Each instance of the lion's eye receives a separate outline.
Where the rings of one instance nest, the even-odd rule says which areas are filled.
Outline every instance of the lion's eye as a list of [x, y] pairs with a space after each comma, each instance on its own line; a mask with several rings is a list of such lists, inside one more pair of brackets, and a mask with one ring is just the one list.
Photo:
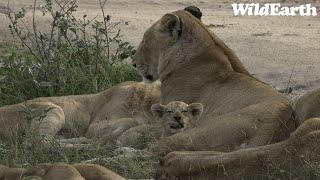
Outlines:
[[170, 110], [168, 110], [168, 111], [166, 112], [170, 114], [174, 112]]
[[186, 110], [182, 110], [183, 113], [189, 112]]

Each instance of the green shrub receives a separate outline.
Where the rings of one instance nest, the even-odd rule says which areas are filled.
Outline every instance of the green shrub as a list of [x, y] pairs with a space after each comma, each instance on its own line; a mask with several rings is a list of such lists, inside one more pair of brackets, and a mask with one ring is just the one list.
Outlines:
[[[0, 59], [0, 106], [11, 104], [42, 96], [54, 96], [74, 94], [95, 93], [110, 87], [121, 82], [130, 80], [141, 81], [140, 77], [134, 69], [126, 63], [126, 59], [131, 57], [135, 52], [134, 48], [127, 42], [123, 42], [120, 30], [115, 30], [118, 23], [111, 23], [110, 16], [104, 13], [105, 1], [100, 1], [102, 20], [88, 19], [86, 14], [81, 19], [77, 19], [72, 15], [77, 9], [76, 0], [45, 0], [45, 5], [40, 8], [44, 15], [50, 17], [49, 31], [38, 27], [34, 19], [32, 28], [24, 25], [26, 11], [13, 12], [9, 10], [6, 14], [11, 23], [9, 27], [15, 38], [20, 40], [23, 48], [15, 48], [15, 45], [10, 48], [6, 48], [7, 52], [4, 57]], [[26, 133], [18, 137], [13, 144], [0, 143], [0, 164], [12, 167], [22, 167], [26, 168], [41, 163], [52, 163], [57, 162], [76, 163], [87, 160], [104, 158], [108, 160], [107, 167], [128, 178], [151, 178], [154, 174], [153, 164], [156, 162], [156, 158], [140, 154], [135, 158], [113, 157], [112, 150], [108, 154], [99, 144], [90, 149], [64, 148], [55, 140], [45, 140], [36, 130], [26, 130]], [[33, 111], [27, 111], [25, 115], [29, 119], [34, 116]], [[148, 145], [154, 139], [150, 135]], [[36, 12], [35, 3], [33, 16]]]
[[[115, 23], [111, 23], [110, 16], [105, 14], [104, 10], [105, 2], [100, 1], [101, 9], [103, 18], [99, 22], [98, 18], [88, 19], [86, 14], [81, 19], [77, 19], [73, 14], [77, 9], [76, 0], [67, 0], [57, 1], [45, 0], [45, 5], [40, 7], [44, 16], [49, 16], [51, 23], [48, 30], [43, 30], [38, 27], [33, 18], [33, 27], [26, 27], [24, 21], [26, 12], [23, 8], [20, 12], [14, 12], [9, 10], [6, 14], [11, 23], [9, 27], [12, 34], [22, 43], [23, 48], [19, 50], [12, 50], [7, 53], [0, 64], [0, 106], [19, 102], [37, 97], [48, 96], [55, 96], [75, 94], [95, 93], [110, 87], [121, 82], [131, 80], [136, 81], [140, 81], [140, 77], [134, 69], [124, 61], [132, 56], [136, 50], [127, 42], [123, 42], [120, 30], [115, 30], [119, 22]], [[33, 13], [34, 17], [37, 10], [34, 3], [34, 9]], [[111, 45], [115, 51], [110, 51]], [[113, 33], [113, 37], [109, 36]]]

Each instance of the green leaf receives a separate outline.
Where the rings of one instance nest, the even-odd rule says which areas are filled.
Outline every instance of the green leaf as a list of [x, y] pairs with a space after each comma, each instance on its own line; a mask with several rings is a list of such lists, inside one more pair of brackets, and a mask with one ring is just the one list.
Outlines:
[[77, 32], [75, 28], [69, 28], [69, 30], [73, 32], [75, 34], [77, 34]]

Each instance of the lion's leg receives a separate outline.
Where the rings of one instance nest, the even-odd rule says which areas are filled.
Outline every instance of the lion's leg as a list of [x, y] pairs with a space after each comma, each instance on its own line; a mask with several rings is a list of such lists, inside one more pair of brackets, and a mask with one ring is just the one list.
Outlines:
[[[235, 143], [232, 142], [228, 139], [237, 139], [238, 141], [245, 140], [241, 135], [242, 131], [235, 133], [230, 133], [226, 134], [227, 132], [231, 132], [232, 126], [225, 126], [222, 124], [216, 127], [207, 126], [203, 127], [199, 127], [182, 132], [165, 138], [157, 142], [153, 150], [155, 154], [162, 156], [167, 154], [173, 151], [202, 151], [213, 150], [217, 152], [227, 152], [231, 148], [235, 147]], [[225, 133], [226, 135], [222, 137], [218, 135]]]
[[95, 143], [95, 139], [97, 143], [101, 143], [103, 145], [110, 142], [113, 145], [118, 138], [118, 137], [122, 135], [125, 131], [137, 125], [137, 122], [132, 118], [118, 118], [120, 119], [106, 120], [105, 120], [93, 123], [90, 125], [85, 136], [85, 137], [66, 139], [62, 139], [58, 140], [62, 147], [69, 148], [88, 148], [92, 147], [92, 143]]
[[138, 126], [136, 126], [131, 128], [126, 131], [118, 138], [117, 143], [120, 146], [125, 147], [129, 147], [137, 149], [142, 149], [146, 148], [149, 143], [153, 143], [151, 141], [160, 139], [161, 133], [162, 132], [158, 132], [156, 128], [153, 126], [146, 124]]
[[[319, 160], [320, 128], [320, 119], [311, 119], [298, 128], [288, 140], [278, 143], [254, 148], [244, 149], [227, 153], [222, 153], [219, 155], [215, 155], [215, 151], [211, 156], [210, 152], [206, 155], [207, 152], [202, 153], [201, 151], [188, 152], [178, 151], [172, 152], [165, 156], [161, 162], [161, 166], [158, 170], [158, 178], [176, 177], [179, 179], [198, 179], [207, 177], [208, 179], [226, 177], [226, 173], [231, 178], [237, 179], [246, 178], [254, 178], [266, 176], [268, 172], [272, 172], [275, 178], [278, 176], [284, 178], [288, 176], [300, 179], [310, 179], [306, 177], [318, 175], [319, 168], [318, 164]], [[285, 174], [289, 172], [291, 174]]]
[[89, 139], [85, 137], [80, 137], [78, 138], [62, 139], [57, 140], [58, 142], [63, 143], [78, 144], [85, 144], [90, 143], [90, 139]]
[[215, 152], [211, 154], [207, 152], [201, 155], [201, 151], [195, 151], [191, 153], [182, 152], [178, 151], [172, 152], [165, 156], [161, 162], [161, 166], [158, 168], [157, 177], [156, 179], [170, 179], [170, 177], [177, 177], [177, 179], [218, 179], [222, 177], [227, 174], [232, 177], [235, 175], [240, 174], [239, 180], [240, 178], [247, 176], [243, 173], [247, 173], [248, 169], [251, 169], [252, 167], [256, 167], [255, 171], [257, 174], [260, 173], [260, 164], [259, 157], [266, 157], [274, 153], [279, 153], [284, 151], [281, 151], [281, 145], [274, 145], [270, 146], [266, 146], [263, 148], [256, 148], [240, 150], [228, 153], [221, 153], [220, 155]]
[[68, 148], [74, 148], [89, 149], [92, 145], [91, 146], [92, 140], [85, 137], [80, 137], [78, 138], [62, 139], [57, 140], [58, 142], [59, 144], [60, 142], [61, 147]]
[[90, 138], [96, 138], [102, 140], [102, 143], [105, 144], [109, 142], [114, 143], [118, 138], [120, 136], [127, 130], [133, 127], [138, 125], [138, 122], [136, 121], [132, 118], [118, 118], [120, 119], [106, 120], [97, 122], [90, 125], [86, 134], [85, 137]]
[[[197, 157], [206, 156], [218, 156], [224, 154], [225, 154], [225, 152], [213, 151], [179, 151], [180, 156], [181, 155], [190, 156], [199, 156]], [[170, 154], [169, 152], [168, 156]]]
[[81, 175], [73, 166], [66, 164], [60, 163], [56, 163], [58, 164], [52, 164], [50, 168], [48, 168], [43, 179], [70, 179], [81, 180], [85, 180], [85, 178], [81, 176]]
[[[31, 120], [31, 126], [32, 130], [37, 130], [39, 134], [44, 135], [45, 138], [50, 140], [54, 138], [64, 125], [65, 123], [65, 116], [64, 112], [61, 107], [51, 103], [50, 104], [46, 103], [39, 102], [35, 102], [31, 104], [27, 104], [27, 109], [30, 108], [33, 110], [38, 111], [35, 115], [31, 115], [34, 116]], [[31, 112], [32, 113], [35, 111]]]
[[[168, 137], [160, 141], [158, 141], [154, 149], [154, 152], [159, 155], [168, 153], [174, 151], [192, 151], [196, 150], [200, 151], [205, 150], [211, 150], [224, 152], [228, 152], [239, 149], [256, 147], [265, 145], [270, 143], [279, 142], [281, 138], [274, 138], [282, 136], [285, 137], [288, 133], [283, 130], [285, 122], [279, 122], [280, 118], [284, 119], [278, 111], [274, 111], [271, 107], [265, 112], [260, 105], [253, 105], [241, 110], [241, 111], [222, 115], [205, 121], [205, 124], [201, 124], [194, 128]], [[288, 112], [288, 119], [290, 118]]]
[[112, 171], [102, 166], [94, 164], [88, 164], [81, 163], [77, 164], [73, 164], [72, 166], [77, 169], [78, 172], [86, 179], [97, 179], [101, 180], [108, 179], [113, 180], [111, 179], [118, 180], [124, 180], [124, 178]]

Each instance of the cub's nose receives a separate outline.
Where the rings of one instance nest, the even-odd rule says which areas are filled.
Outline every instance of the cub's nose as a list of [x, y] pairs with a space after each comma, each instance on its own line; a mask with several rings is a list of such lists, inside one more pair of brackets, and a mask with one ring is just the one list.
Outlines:
[[132, 64], [132, 65], [135, 69], [137, 65], [136, 64], [136, 63]]
[[175, 116], [174, 118], [176, 121], [180, 121], [181, 120], [181, 116]]

